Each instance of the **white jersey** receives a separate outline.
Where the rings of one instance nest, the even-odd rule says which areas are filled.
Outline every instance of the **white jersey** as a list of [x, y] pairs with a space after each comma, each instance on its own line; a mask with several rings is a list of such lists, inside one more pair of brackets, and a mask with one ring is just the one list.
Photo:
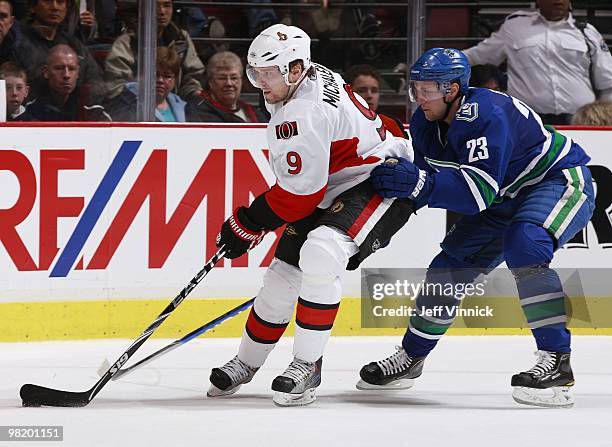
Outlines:
[[[369, 109], [364, 99], [352, 92], [341, 76], [318, 64], [314, 64], [317, 75], [313, 78], [306, 77], [286, 104], [266, 105], [272, 116], [267, 129], [267, 136], [270, 152], [270, 163], [277, 180], [273, 197], [282, 198], [284, 203], [293, 200], [293, 207], [315, 202], [319, 208], [328, 208], [339, 194], [362, 182], [368, 178], [372, 169], [390, 156], [413, 160], [413, 152], [410, 140], [395, 137], [385, 129], [379, 116]], [[296, 209], [279, 216], [287, 220], [293, 220], [286, 217], [301, 215]], [[277, 211], [282, 208], [272, 196], [268, 196], [272, 208]]]

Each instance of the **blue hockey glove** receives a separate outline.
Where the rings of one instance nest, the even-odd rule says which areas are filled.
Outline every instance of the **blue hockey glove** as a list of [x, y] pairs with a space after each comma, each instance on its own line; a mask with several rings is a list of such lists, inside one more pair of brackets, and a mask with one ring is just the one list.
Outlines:
[[388, 198], [392, 197], [403, 198], [407, 198], [423, 204], [427, 202], [427, 199], [433, 188], [434, 179], [425, 171], [420, 169], [413, 163], [403, 158], [388, 158], [385, 162], [376, 167], [371, 174], [372, 181], [375, 189], [382, 197]]

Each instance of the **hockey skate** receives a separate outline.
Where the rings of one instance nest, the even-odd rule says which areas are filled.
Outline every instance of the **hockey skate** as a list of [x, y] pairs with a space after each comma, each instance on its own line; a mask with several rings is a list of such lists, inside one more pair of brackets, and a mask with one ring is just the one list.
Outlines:
[[574, 402], [570, 387], [574, 385], [574, 378], [570, 363], [570, 354], [544, 351], [536, 351], [538, 358], [535, 366], [529, 370], [512, 376], [511, 385], [514, 389], [512, 396], [517, 403], [528, 405], [544, 407], [572, 407]]
[[284, 373], [276, 377], [272, 384], [272, 390], [275, 391], [273, 398], [274, 403], [280, 406], [301, 406], [310, 404], [316, 400], [316, 388], [321, 384], [321, 375], [322, 357], [315, 363], [306, 362], [295, 357]]
[[415, 379], [421, 375], [425, 357], [411, 358], [402, 347], [398, 346], [396, 352], [387, 358], [377, 362], [372, 362], [362, 368], [360, 372], [361, 379], [356, 385], [357, 389], [362, 390], [397, 390], [408, 389], [412, 387]]
[[243, 362], [236, 356], [220, 368], [213, 368], [211, 372], [210, 379], [211, 385], [207, 393], [207, 397], [216, 397], [232, 395], [244, 384], [250, 382], [253, 377], [259, 368], [252, 368]]

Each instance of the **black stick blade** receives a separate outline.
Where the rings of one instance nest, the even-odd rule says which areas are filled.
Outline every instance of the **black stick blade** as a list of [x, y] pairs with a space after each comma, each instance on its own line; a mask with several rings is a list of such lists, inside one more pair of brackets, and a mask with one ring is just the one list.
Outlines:
[[21, 387], [20, 392], [23, 407], [37, 407], [41, 406], [64, 407], [82, 407], [87, 405], [90, 401], [89, 396], [90, 392], [72, 392], [53, 389], [31, 384], [26, 384]]

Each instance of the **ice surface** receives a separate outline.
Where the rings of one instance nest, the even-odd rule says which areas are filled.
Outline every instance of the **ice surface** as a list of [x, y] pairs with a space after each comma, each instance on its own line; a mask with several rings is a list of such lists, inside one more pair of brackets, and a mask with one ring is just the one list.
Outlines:
[[[77, 391], [89, 389], [97, 380], [96, 371], [106, 356], [113, 362], [129, 344], [129, 340], [0, 344], [0, 425], [64, 425], [64, 442], [44, 445], [79, 446], [288, 446], [362, 446], [383, 447], [408, 446], [447, 447], [612, 446], [612, 337], [574, 337], [572, 363], [578, 384], [574, 387], [576, 403], [573, 409], [544, 409], [520, 406], [511, 399], [510, 375], [531, 367], [536, 359], [531, 337], [454, 337], [445, 338], [426, 362], [424, 373], [412, 390], [386, 393], [362, 392], [355, 389], [359, 369], [363, 364], [390, 355], [399, 337], [333, 337], [328, 346], [323, 363], [323, 381], [314, 405], [300, 408], [278, 408], [272, 404], [270, 386], [273, 378], [287, 366], [291, 358], [291, 338], [283, 339], [252, 381], [231, 398], [215, 399], [205, 398], [210, 369], [230, 359], [237, 351], [239, 339], [196, 339], [122, 379], [108, 384], [90, 405], [84, 408], [22, 408], [18, 392], [21, 385], [26, 382]], [[135, 358], [163, 346], [169, 340], [149, 340]], [[7, 445], [27, 445], [18, 443], [3, 443]]]

